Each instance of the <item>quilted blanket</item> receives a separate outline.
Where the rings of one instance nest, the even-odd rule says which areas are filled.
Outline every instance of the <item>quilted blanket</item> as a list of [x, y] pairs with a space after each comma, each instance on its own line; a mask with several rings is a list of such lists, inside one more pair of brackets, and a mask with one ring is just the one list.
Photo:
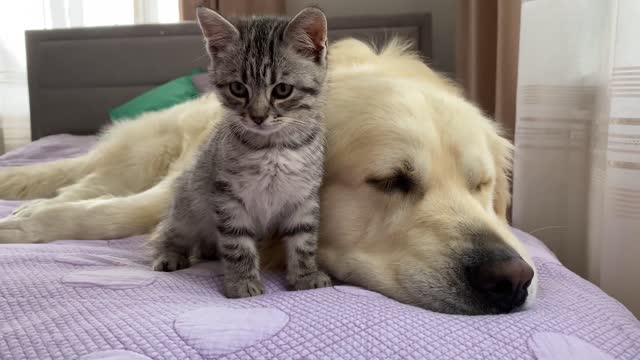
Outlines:
[[[143, 237], [114, 240], [66, 240], [36, 245], [0, 245], [0, 359], [323, 359], [640, 359], [640, 323], [627, 309], [593, 285], [566, 269], [540, 241], [514, 228], [515, 235], [531, 250], [540, 278], [539, 298], [535, 306], [528, 310], [505, 315], [479, 316], [455, 316], [436, 313], [400, 303], [377, 293], [346, 284], [310, 291], [286, 291], [282, 274], [265, 274], [267, 294], [249, 299], [228, 300], [221, 295], [221, 268], [218, 262], [207, 262], [173, 273], [152, 272]], [[38, 141], [16, 152], [0, 157], [0, 167], [76, 155], [86, 151], [96, 139], [87, 137], [55, 136]], [[0, 201], [0, 217], [6, 216], [19, 202]]]

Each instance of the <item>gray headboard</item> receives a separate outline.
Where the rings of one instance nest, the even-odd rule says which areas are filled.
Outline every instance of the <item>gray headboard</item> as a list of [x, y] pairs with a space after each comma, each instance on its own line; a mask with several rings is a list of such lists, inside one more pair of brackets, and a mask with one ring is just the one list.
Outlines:
[[[199, 29], [195, 23], [148, 25], [26, 31], [32, 140], [58, 133], [83, 134], [94, 134], [109, 122], [108, 111], [147, 90], [172, 79], [185, 75], [197, 67], [206, 68], [208, 61]], [[389, 38], [396, 35], [412, 40], [417, 50], [426, 58], [431, 58], [431, 19], [429, 14], [414, 15], [328, 18], [330, 41], [350, 36], [366, 39], [379, 45]]]

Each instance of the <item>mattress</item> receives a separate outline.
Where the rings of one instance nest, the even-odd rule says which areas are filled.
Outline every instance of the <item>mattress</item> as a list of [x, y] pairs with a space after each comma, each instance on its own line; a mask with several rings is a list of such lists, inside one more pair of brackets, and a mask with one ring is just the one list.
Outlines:
[[[267, 294], [253, 298], [230, 300], [221, 295], [221, 265], [217, 262], [205, 262], [171, 274], [150, 271], [149, 251], [144, 245], [145, 236], [116, 240], [62, 240], [47, 244], [25, 245], [0, 245], [0, 359], [7, 359], [409, 359], [640, 359], [640, 323], [625, 307], [593, 285], [565, 268], [539, 240], [514, 228], [514, 233], [529, 249], [535, 261], [540, 283], [538, 300], [531, 309], [504, 315], [478, 316], [445, 315], [403, 304], [380, 294], [347, 284], [309, 291], [286, 291], [283, 274], [265, 273]], [[95, 142], [96, 138], [58, 135], [42, 139], [0, 158], [0, 166], [13, 166], [84, 154]], [[0, 201], [0, 217], [6, 216], [21, 203], [13, 201]]]

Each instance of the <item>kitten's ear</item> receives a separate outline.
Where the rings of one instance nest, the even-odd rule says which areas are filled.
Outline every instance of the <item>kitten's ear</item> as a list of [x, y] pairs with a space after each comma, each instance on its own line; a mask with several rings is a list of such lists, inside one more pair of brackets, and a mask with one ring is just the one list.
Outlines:
[[285, 31], [285, 39], [290, 42], [291, 46], [302, 55], [312, 58], [316, 62], [325, 60], [327, 51], [327, 21], [324, 13], [319, 8], [313, 7], [307, 7], [298, 13], [288, 24]]
[[207, 49], [210, 55], [214, 55], [233, 42], [239, 35], [239, 33], [236, 27], [218, 13], [205, 7], [197, 7], [197, 15], [198, 23], [207, 42]]

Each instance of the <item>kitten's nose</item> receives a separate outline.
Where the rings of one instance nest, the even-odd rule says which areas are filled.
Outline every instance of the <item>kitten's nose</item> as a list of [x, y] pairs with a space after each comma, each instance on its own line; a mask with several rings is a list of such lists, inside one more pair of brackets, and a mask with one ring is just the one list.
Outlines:
[[260, 125], [265, 121], [267, 117], [265, 116], [250, 115], [251, 120], [255, 123], [255, 124]]

